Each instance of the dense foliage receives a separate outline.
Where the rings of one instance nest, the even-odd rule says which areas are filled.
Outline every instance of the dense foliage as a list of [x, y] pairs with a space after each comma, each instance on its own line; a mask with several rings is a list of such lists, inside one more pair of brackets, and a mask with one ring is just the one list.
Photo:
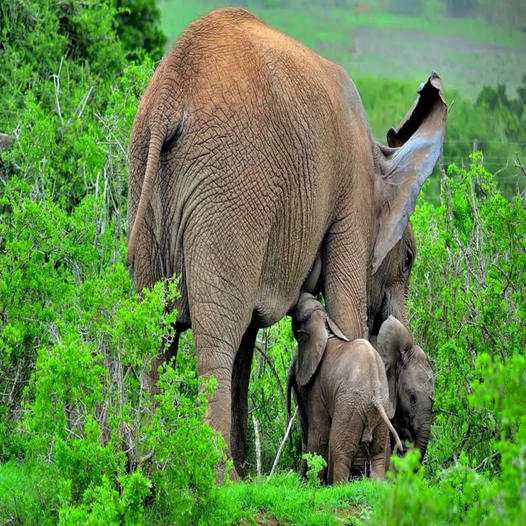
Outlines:
[[[159, 57], [164, 40], [156, 26], [156, 11], [144, 18], [139, 13], [155, 4], [151, 1], [116, 3], [110, 0], [92, 0], [85, 2], [19, 1], [2, 4], [2, 80], [8, 88], [0, 93], [1, 129], [14, 137], [14, 143], [1, 159], [0, 286], [0, 344], [1, 352], [0, 399], [0, 457], [5, 485], [10, 489], [0, 507], [3, 521], [80, 523], [141, 523], [144, 501], [156, 488], [152, 519], [173, 522], [183, 516], [190, 524], [216, 493], [214, 468], [222, 455], [222, 441], [202, 421], [208, 388], [199, 390], [194, 363], [189, 354], [181, 353], [177, 370], [169, 366], [161, 379], [159, 396], [153, 401], [144, 393], [141, 374], [170, 335], [176, 313], [166, 314], [165, 303], [176, 292], [176, 282], [160, 284], [140, 301], [124, 266], [125, 243], [127, 139], [139, 98], [153, 71], [153, 60]], [[42, 479], [43, 493], [27, 493], [27, 487], [12, 483], [14, 468], [24, 480]], [[141, 31], [146, 45], [141, 50], [135, 47], [134, 31]], [[131, 30], [128, 17], [139, 17], [145, 23]], [[25, 467], [12, 463], [24, 459]], [[158, 408], [152, 418], [152, 404]]]
[[[378, 524], [457, 523], [520, 524], [525, 516], [526, 385], [525, 335], [526, 196], [511, 185], [505, 197], [480, 153], [468, 159], [472, 146], [450, 145], [459, 161], [432, 177], [412, 219], [418, 242], [417, 262], [413, 273], [409, 313], [416, 340], [429, 354], [436, 370], [436, 418], [426, 464], [419, 468], [414, 454], [396, 460], [396, 473], [386, 485], [363, 480], [340, 488], [319, 488], [289, 472], [297, 469], [300, 456], [299, 434], [295, 426], [278, 464], [278, 474], [266, 481], [286, 429], [284, 394], [286, 374], [295, 345], [288, 318], [259, 334], [250, 387], [248, 470], [254, 481], [216, 487], [214, 466], [223, 461], [223, 440], [201, 421], [213, 382], [204, 385], [197, 379], [191, 334], [183, 335], [176, 363], [164, 368], [154, 401], [144, 391], [142, 375], [156, 353], [172, 337], [174, 313], [166, 313], [165, 303], [177, 293], [177, 280], [159, 284], [140, 300], [124, 265], [126, 238], [126, 175], [128, 135], [138, 103], [161, 52], [163, 41], [153, 0], [88, 0], [84, 1], [18, 0], [0, 4], [1, 36], [0, 71], [0, 130], [15, 140], [0, 156], [0, 519], [6, 523], [225, 524], [272, 517], [298, 524], [336, 524], [342, 520]], [[525, 98], [522, 90], [514, 100], [501, 88], [483, 88], [478, 103], [485, 113], [474, 113], [472, 104], [457, 96], [452, 111], [460, 115], [448, 129], [448, 138], [476, 133], [483, 147], [491, 148], [485, 117], [510, 140], [524, 141]], [[415, 89], [402, 83], [359, 78], [358, 85], [366, 107], [372, 107], [372, 127], [382, 120], [382, 111], [403, 115]], [[520, 163], [509, 167], [515, 178], [526, 176]], [[319, 458], [309, 459], [312, 471], [319, 467]]]

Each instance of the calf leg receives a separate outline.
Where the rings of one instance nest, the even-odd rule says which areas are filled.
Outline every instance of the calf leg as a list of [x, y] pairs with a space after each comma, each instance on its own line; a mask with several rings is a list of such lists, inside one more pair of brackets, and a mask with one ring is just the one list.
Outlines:
[[348, 411], [334, 413], [335, 414], [332, 422], [329, 443], [328, 483], [333, 484], [349, 480], [350, 471], [353, 461], [360, 446], [360, 442], [364, 427], [363, 421], [358, 412], [352, 412], [349, 416]]
[[[322, 457], [327, 463], [328, 455], [328, 448], [330, 425], [330, 419], [328, 413], [325, 411], [317, 411], [315, 415], [309, 415], [308, 420], [308, 425], [307, 450], [303, 453], [314, 453]], [[303, 458], [300, 470], [301, 476], [306, 477], [306, 473], [308, 468], [307, 463]], [[327, 469], [325, 468], [319, 472], [319, 476], [321, 483], [326, 482]]]
[[371, 474], [371, 478], [381, 480], [385, 479], [387, 442], [389, 438], [389, 431], [387, 425], [382, 421], [375, 429], [373, 435], [373, 441], [371, 445], [370, 452]]

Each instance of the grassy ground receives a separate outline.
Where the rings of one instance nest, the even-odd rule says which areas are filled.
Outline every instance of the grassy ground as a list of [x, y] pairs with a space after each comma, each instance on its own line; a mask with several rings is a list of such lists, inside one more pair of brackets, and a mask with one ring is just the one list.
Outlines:
[[[300, 10], [264, 8], [249, 4], [249, 8], [270, 24], [298, 39], [327, 58], [337, 62], [347, 69], [352, 76], [382, 77], [420, 82], [433, 70], [439, 71], [446, 87], [455, 89], [473, 99], [479, 92], [482, 85], [503, 83], [508, 86], [510, 96], [515, 96], [515, 91], [526, 71], [526, 34], [488, 24], [479, 19], [463, 19], [411, 17], [382, 12], [378, 10], [336, 9], [325, 9], [314, 7]], [[189, 2], [185, 0], [158, 0], [162, 15], [162, 26], [169, 39], [169, 46], [173, 43], [184, 28], [192, 21], [216, 7], [236, 4], [235, 1], [200, 0]]]
[[[301, 480], [293, 473], [276, 475], [268, 481], [265, 476], [249, 482], [231, 483], [218, 489], [214, 503], [203, 510], [200, 523], [211, 525], [270, 525], [293, 524], [302, 526], [356, 524], [368, 518], [374, 505], [387, 489], [387, 483], [374, 483], [368, 479], [332, 488], [319, 487]], [[0, 523], [5, 524], [53, 524], [57, 522], [61, 499], [68, 493], [66, 481], [60, 480], [51, 466], [11, 461], [0, 465]], [[143, 524], [164, 524], [163, 511], [158, 508], [155, 499], [150, 499], [144, 507]]]
[[[372, 507], [383, 491], [385, 485], [366, 480], [330, 488], [313, 486], [298, 480], [297, 476], [281, 474], [274, 477], [269, 481], [264, 478], [258, 479], [251, 483], [236, 483], [222, 489], [224, 502], [227, 509], [237, 512], [239, 524], [276, 524], [321, 525], [355, 524], [357, 520], [366, 519]], [[209, 523], [214, 523], [213, 518]]]

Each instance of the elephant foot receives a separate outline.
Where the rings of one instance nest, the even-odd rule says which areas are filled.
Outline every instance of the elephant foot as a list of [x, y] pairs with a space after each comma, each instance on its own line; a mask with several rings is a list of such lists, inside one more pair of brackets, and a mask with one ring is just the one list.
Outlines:
[[243, 480], [236, 470], [232, 468], [232, 464], [230, 460], [225, 458], [219, 460], [216, 468], [217, 472], [216, 485], [221, 486], [225, 483], [226, 479], [234, 482]]

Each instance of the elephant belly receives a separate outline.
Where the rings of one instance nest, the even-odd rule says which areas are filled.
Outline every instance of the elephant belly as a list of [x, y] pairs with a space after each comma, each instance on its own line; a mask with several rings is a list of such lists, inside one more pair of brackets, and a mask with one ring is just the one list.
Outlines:
[[297, 302], [301, 288], [311, 268], [321, 241], [322, 233], [310, 233], [311, 237], [293, 247], [287, 244], [281, 246], [270, 243], [267, 249], [267, 253], [262, 270], [258, 298], [254, 311], [253, 323], [259, 327], [267, 327], [281, 320], [292, 308]]

